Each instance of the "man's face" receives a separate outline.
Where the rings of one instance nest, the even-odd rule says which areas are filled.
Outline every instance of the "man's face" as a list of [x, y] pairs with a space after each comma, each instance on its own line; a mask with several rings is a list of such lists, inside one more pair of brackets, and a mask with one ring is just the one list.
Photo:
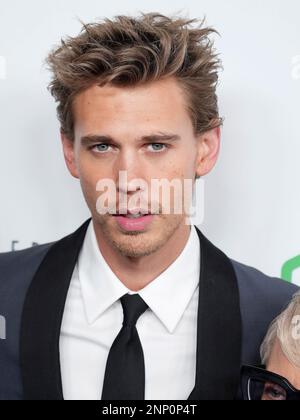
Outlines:
[[[217, 157], [219, 146], [219, 129], [214, 129], [199, 137], [194, 136], [192, 123], [186, 108], [185, 98], [175, 79], [170, 78], [138, 87], [129, 88], [109, 86], [100, 87], [95, 85], [77, 95], [73, 103], [74, 129], [74, 144], [62, 135], [66, 163], [72, 175], [79, 178], [85, 198], [92, 215], [96, 229], [104, 235], [106, 240], [124, 255], [135, 257], [149, 255], [160, 249], [176, 231], [186, 223], [186, 216], [184, 206], [181, 214], [173, 214], [176, 200], [175, 194], [170, 194], [170, 214], [163, 214], [163, 204], [162, 193], [155, 196], [151, 193], [151, 181], [155, 179], [172, 181], [179, 179], [183, 187], [183, 181], [189, 179], [192, 183], [197, 175], [204, 175], [213, 167]], [[116, 209], [119, 210], [119, 199], [125, 200], [129, 211], [138, 208], [150, 211], [154, 200], [160, 214], [145, 217], [137, 221], [108, 214], [100, 214], [95, 205], [100, 194], [96, 188], [98, 180], [109, 179], [113, 181], [116, 187]], [[148, 186], [148, 195], [141, 187], [137, 194], [135, 179], [142, 179]], [[126, 171], [127, 184], [120, 185], [120, 171]], [[142, 198], [137, 205], [128, 202], [133, 196]], [[172, 136], [163, 140], [160, 135]]]

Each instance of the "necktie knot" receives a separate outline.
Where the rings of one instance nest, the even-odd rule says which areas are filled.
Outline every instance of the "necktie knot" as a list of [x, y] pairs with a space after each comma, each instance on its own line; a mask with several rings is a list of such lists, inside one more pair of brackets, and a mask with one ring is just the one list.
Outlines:
[[148, 306], [139, 294], [126, 294], [121, 298], [121, 302], [123, 309], [124, 316], [123, 325], [134, 326], [141, 315], [147, 310]]

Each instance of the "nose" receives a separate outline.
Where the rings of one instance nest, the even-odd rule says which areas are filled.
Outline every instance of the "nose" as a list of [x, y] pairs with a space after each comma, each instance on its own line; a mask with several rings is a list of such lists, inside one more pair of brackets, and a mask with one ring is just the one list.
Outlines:
[[121, 151], [118, 158], [115, 163], [115, 167], [117, 183], [117, 191], [125, 194], [128, 193], [130, 194], [143, 189], [142, 183], [145, 183], [145, 162], [142, 162], [142, 159], [136, 151], [129, 149]]

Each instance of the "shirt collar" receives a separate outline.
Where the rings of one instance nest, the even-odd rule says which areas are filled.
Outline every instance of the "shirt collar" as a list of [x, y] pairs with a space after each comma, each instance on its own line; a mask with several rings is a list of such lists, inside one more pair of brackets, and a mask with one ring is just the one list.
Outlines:
[[[138, 292], [138, 293], [164, 325], [171, 334], [174, 331], [193, 295], [193, 294], [199, 283], [200, 263], [200, 242], [195, 226], [192, 225], [189, 238], [182, 252], [177, 258], [168, 268], [145, 287]], [[88, 227], [86, 235], [78, 259], [78, 272], [87, 320], [91, 324], [96, 321], [101, 314], [122, 297], [125, 293], [137, 293], [128, 289], [113, 272], [102, 255], [98, 245], [92, 220]]]

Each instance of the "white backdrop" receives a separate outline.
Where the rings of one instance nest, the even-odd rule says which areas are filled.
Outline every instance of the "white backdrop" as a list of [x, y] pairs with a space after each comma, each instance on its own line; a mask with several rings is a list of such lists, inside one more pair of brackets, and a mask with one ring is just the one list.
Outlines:
[[[221, 55], [224, 67], [218, 90], [221, 115], [225, 117], [222, 138], [221, 156], [215, 169], [206, 178], [205, 220], [200, 228], [211, 240], [232, 258], [256, 267], [270, 275], [280, 276], [284, 262], [300, 255], [299, 220], [300, 201], [299, 194], [300, 164], [299, 122], [300, 112], [300, 2], [296, 0], [225, 0], [179, 1], [153, 0], [146, 6], [135, 0], [127, 0], [125, 7], [121, 1], [79, 0], [24, 1], [12, 0], [0, 0], [0, 118], [1, 140], [0, 165], [1, 170], [0, 251], [30, 247], [33, 242], [42, 243], [58, 239], [76, 229], [89, 215], [78, 181], [70, 177], [63, 161], [54, 102], [46, 88], [50, 77], [43, 64], [48, 51], [66, 35], [76, 35], [80, 29], [79, 18], [86, 22], [119, 14], [155, 11], [166, 14], [180, 12], [186, 16], [202, 18], [206, 14], [207, 24], [216, 27], [222, 38], [216, 38], [216, 46]], [[293, 272], [293, 281], [300, 284], [300, 269]]]

